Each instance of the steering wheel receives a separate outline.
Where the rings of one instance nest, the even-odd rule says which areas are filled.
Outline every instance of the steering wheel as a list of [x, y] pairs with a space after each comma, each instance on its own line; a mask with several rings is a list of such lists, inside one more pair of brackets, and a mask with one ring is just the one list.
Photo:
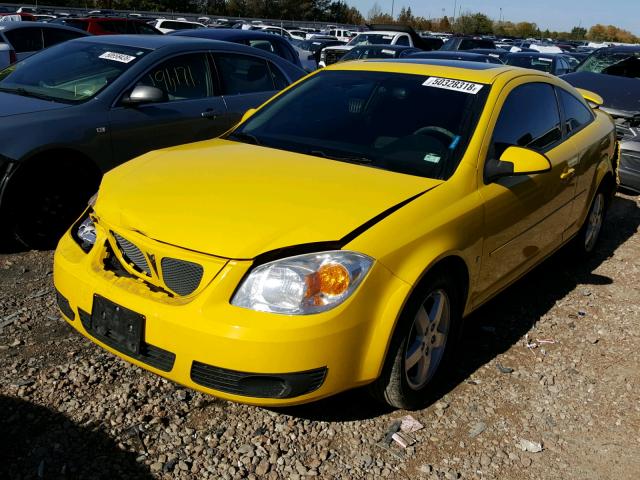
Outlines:
[[432, 133], [438, 133], [445, 136], [449, 139], [449, 144], [455, 140], [456, 136], [454, 133], [444, 128], [435, 126], [426, 126], [420, 128], [413, 133], [413, 135], [422, 135]]

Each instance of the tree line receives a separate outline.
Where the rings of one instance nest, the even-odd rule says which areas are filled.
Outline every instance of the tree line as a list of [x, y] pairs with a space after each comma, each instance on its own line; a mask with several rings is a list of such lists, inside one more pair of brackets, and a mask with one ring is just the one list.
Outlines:
[[559, 31], [541, 30], [537, 24], [532, 22], [525, 22], [495, 21], [483, 13], [465, 13], [453, 20], [445, 16], [441, 18], [429, 19], [419, 16], [414, 16], [410, 8], [402, 8], [396, 18], [382, 11], [377, 2], [368, 13], [367, 20], [371, 23], [396, 23], [411, 26], [418, 30], [422, 30], [472, 35], [476, 34], [483, 35], [493, 34], [499, 37], [544, 38], [575, 40], [589, 40], [601, 42], [606, 41], [628, 43], [640, 43], [640, 38], [628, 31], [612, 25], [606, 25], [597, 24], [588, 29], [578, 26], [567, 32]]

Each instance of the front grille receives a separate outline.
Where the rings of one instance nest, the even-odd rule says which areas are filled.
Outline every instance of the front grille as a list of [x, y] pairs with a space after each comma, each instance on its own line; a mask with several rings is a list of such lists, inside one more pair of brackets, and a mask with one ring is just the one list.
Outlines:
[[148, 276], [151, 276], [151, 271], [147, 261], [144, 255], [140, 249], [132, 243], [127, 240], [116, 233], [112, 233], [120, 250], [125, 259], [133, 264], [140, 272], [144, 273]]
[[192, 365], [190, 374], [192, 381], [200, 385], [219, 391], [241, 396], [248, 396], [256, 398], [276, 398], [281, 399], [297, 397], [317, 390], [323, 383], [327, 374], [327, 368], [325, 367], [303, 372], [274, 374], [267, 374], [240, 372], [221, 368], [194, 361]]
[[325, 63], [326, 65], [330, 65], [335, 63], [339, 60], [347, 53], [346, 51], [342, 51], [326, 49], [325, 52], [326, 57], [325, 58]]
[[156, 368], [162, 371], [168, 372], [172, 370], [175, 360], [175, 354], [150, 344], [143, 342], [140, 349], [140, 353], [136, 354], [129, 351], [124, 351], [122, 347], [109, 338], [99, 334], [91, 328], [91, 317], [89, 313], [79, 309], [79, 315], [82, 325], [88, 333], [103, 343], [120, 352], [126, 355]]
[[621, 151], [620, 168], [626, 170], [631, 170], [640, 173], [640, 153], [623, 150]]
[[202, 279], [203, 273], [203, 267], [195, 263], [166, 257], [161, 260], [163, 280], [167, 287], [176, 293], [183, 296], [193, 293], [198, 287]]

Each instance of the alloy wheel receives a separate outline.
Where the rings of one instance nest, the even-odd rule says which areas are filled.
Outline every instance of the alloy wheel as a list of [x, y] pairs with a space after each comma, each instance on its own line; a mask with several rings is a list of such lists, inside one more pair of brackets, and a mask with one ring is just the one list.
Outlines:
[[419, 390], [429, 382], [437, 370], [441, 362], [445, 349], [450, 328], [451, 318], [450, 300], [446, 292], [442, 288], [431, 292], [420, 306], [415, 316], [406, 344], [404, 362], [405, 379], [412, 390]]
[[595, 246], [602, 227], [604, 216], [604, 206], [605, 202], [603, 193], [598, 193], [594, 200], [587, 222], [584, 247], [586, 252], [591, 252]]

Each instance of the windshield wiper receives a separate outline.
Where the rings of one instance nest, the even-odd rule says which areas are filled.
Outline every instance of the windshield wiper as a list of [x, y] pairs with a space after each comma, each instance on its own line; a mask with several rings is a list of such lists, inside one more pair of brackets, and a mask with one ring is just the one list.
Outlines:
[[247, 143], [251, 143], [256, 145], [261, 146], [260, 140], [255, 136], [251, 134], [243, 132], [239, 132], [235, 131], [227, 135], [227, 139], [237, 140], [241, 142]]
[[64, 100], [44, 94], [39, 93], [27, 90], [21, 87], [16, 88], [0, 87], [0, 91], [9, 93], [13, 93], [18, 95], [37, 98], [45, 100], [54, 101], [60, 101], [64, 102]]
[[329, 159], [334, 160], [350, 163], [362, 165], [369, 165], [375, 162], [371, 159], [366, 157], [358, 156], [344, 156], [329, 154], [321, 150], [313, 150], [308, 153], [311, 155], [318, 156]]

